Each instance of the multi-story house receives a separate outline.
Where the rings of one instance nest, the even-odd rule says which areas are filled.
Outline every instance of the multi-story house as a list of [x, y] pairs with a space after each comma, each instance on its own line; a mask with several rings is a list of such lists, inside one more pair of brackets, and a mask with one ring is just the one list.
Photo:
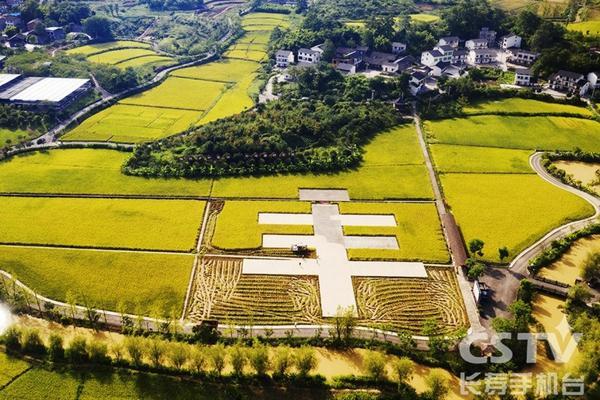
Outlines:
[[522, 40], [523, 39], [519, 36], [515, 34], [511, 33], [511, 34], [503, 36], [499, 39], [499, 47], [505, 50], [509, 49], [510, 48], [520, 48]]
[[285, 68], [294, 63], [295, 59], [293, 52], [289, 50], [278, 50], [275, 55], [276, 61], [276, 66], [278, 67]]
[[483, 49], [488, 48], [488, 41], [485, 39], [470, 39], [465, 42], [465, 47], [470, 50]]

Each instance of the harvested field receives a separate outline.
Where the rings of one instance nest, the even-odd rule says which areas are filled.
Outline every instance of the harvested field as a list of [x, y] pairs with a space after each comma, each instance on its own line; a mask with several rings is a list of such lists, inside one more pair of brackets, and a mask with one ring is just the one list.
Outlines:
[[429, 278], [353, 278], [360, 320], [364, 323], [370, 323], [376, 326], [392, 326], [397, 329], [406, 330], [414, 334], [421, 334], [424, 322], [430, 319], [436, 319], [443, 333], [451, 333], [463, 328], [469, 323], [453, 268], [429, 268], [428, 270]]
[[114, 41], [102, 43], [81, 46], [70, 49], [65, 52], [68, 54], [80, 54], [88, 56], [98, 53], [103, 52], [114, 49], [131, 48], [143, 48], [147, 49], [151, 48], [151, 44], [143, 42], [122, 40], [124, 41]]
[[571, 285], [575, 285], [575, 280], [581, 276], [581, 270], [587, 258], [590, 253], [600, 253], [600, 235], [594, 235], [577, 240], [565, 254], [558, 260], [549, 266], [542, 268], [538, 274], [545, 278], [565, 283]]
[[0, 200], [0, 224], [3, 228], [0, 238], [1, 243], [10, 243], [117, 248], [150, 249], [189, 251], [195, 247], [196, 238], [202, 219], [205, 201], [165, 200], [60, 198], [2, 197]]
[[163, 315], [169, 315], [172, 310], [181, 311], [193, 262], [195, 256], [188, 254], [163, 254], [62, 249], [0, 246], [0, 269], [16, 275], [18, 279], [40, 294], [53, 299], [66, 302], [68, 291], [76, 295], [79, 305], [87, 303], [96, 307], [109, 310], [118, 311], [120, 302], [126, 313], [138, 313], [149, 315], [157, 310]]
[[563, 170], [568, 174], [572, 175], [574, 179], [578, 180], [585, 186], [586, 186], [600, 195], [600, 171], [600, 163], [588, 163], [572, 161], [557, 161], [552, 164]]

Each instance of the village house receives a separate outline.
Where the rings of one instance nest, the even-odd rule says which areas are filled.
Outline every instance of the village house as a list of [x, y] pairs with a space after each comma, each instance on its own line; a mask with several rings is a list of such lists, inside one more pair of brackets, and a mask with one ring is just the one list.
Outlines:
[[531, 51], [525, 50], [518, 48], [510, 48], [506, 50], [507, 60], [508, 61], [515, 64], [528, 66], [532, 65], [539, 56], [539, 54]]
[[396, 54], [400, 54], [405, 52], [407, 47], [408, 46], [404, 43], [398, 42], [392, 42], [392, 53]]
[[472, 65], [476, 65], [487, 64], [497, 61], [497, 54], [495, 50], [484, 48], [479, 49], [474, 49], [469, 51], [467, 58], [467, 62]]
[[456, 48], [459, 46], [460, 39], [456, 36], [446, 36], [448, 37], [444, 37], [440, 38], [437, 45], [440, 46], [447, 45]]
[[357, 67], [356, 65], [342, 62], [335, 64], [335, 69], [344, 74], [355, 74], [357, 71]]
[[514, 83], [515, 85], [524, 86], [530, 86], [532, 82], [532, 71], [526, 68], [517, 68], [515, 71], [515, 76]]
[[442, 62], [445, 57], [443, 53], [438, 50], [428, 50], [430, 51], [426, 51], [421, 54], [421, 64], [425, 65], [426, 66], [431, 66], [435, 65], [440, 62]]
[[562, 92], [571, 93], [579, 93], [580, 95], [585, 94], [585, 89], [584, 87], [587, 82], [582, 74], [577, 73], [568, 71], [561, 70], [549, 76], [549, 87], [554, 90]]
[[55, 27], [49, 27], [45, 29], [45, 31], [49, 41], [52, 42], [64, 40], [66, 38], [66, 34], [64, 29], [62, 27], [58, 27], [54, 26]]
[[278, 50], [275, 55], [276, 62], [276, 66], [281, 68], [285, 68], [294, 63], [295, 59], [293, 52], [289, 50]]
[[510, 48], [520, 48], [522, 40], [523, 39], [519, 36], [512, 33], [511, 34], [503, 36], [499, 39], [499, 47], [505, 50], [509, 49]]
[[484, 49], [488, 48], [488, 41], [485, 39], [470, 39], [465, 42], [465, 47], [470, 50], [480, 49]]
[[592, 89], [596, 89], [600, 87], [600, 72], [591, 72], [587, 74], [587, 81], [589, 82], [591, 90]]
[[38, 25], [43, 24], [42, 20], [38, 18], [36, 18], [27, 22], [26, 27], [28, 31], [33, 31]]
[[479, 33], [479, 39], [482, 39], [487, 41], [488, 43], [488, 47], [493, 47], [496, 42], [496, 38], [497, 34], [495, 30], [491, 30], [487, 27], [482, 27]]
[[466, 63], [467, 61], [468, 51], [464, 49], [458, 49], [453, 52], [452, 56], [451, 63], [457, 65], [462, 65]]
[[389, 64], [394, 62], [398, 57], [394, 54], [374, 51], [367, 55], [364, 60], [368, 68], [378, 70], [382, 70], [384, 64]]
[[320, 63], [322, 51], [314, 50], [312, 49], [302, 48], [298, 50], [298, 61], [312, 64], [316, 64]]
[[13, 48], [17, 48], [24, 47], [26, 42], [25, 41], [25, 36], [19, 33], [18, 33], [9, 38], [8, 39], [6, 43], [7, 47]]
[[436, 50], [440, 52], [443, 56], [441, 61], [444, 62], [450, 62], [452, 61], [452, 57], [455, 50], [454, 48], [448, 45], [439, 45], [433, 48]]

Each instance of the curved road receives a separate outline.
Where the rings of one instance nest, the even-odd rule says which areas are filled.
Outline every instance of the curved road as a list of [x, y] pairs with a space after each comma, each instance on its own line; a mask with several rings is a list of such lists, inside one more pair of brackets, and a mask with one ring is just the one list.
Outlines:
[[595, 213], [593, 216], [566, 224], [555, 229], [548, 233], [542, 238], [519, 254], [508, 267], [515, 272], [527, 274], [527, 269], [530, 260], [536, 256], [549, 246], [551, 242], [583, 228], [594, 221], [599, 219], [600, 215], [600, 198], [565, 184], [548, 173], [542, 164], [542, 152], [536, 152], [530, 158], [530, 164], [534, 171], [543, 179], [551, 184], [576, 195], [584, 199], [594, 207]]

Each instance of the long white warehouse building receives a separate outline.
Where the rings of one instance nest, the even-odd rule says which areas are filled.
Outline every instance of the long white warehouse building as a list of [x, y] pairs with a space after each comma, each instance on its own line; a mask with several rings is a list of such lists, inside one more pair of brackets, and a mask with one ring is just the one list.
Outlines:
[[36, 106], [45, 106], [55, 108], [62, 108], [70, 104], [92, 87], [90, 79], [63, 78], [41, 77], [27, 77], [17, 74], [0, 74], [0, 103]]

